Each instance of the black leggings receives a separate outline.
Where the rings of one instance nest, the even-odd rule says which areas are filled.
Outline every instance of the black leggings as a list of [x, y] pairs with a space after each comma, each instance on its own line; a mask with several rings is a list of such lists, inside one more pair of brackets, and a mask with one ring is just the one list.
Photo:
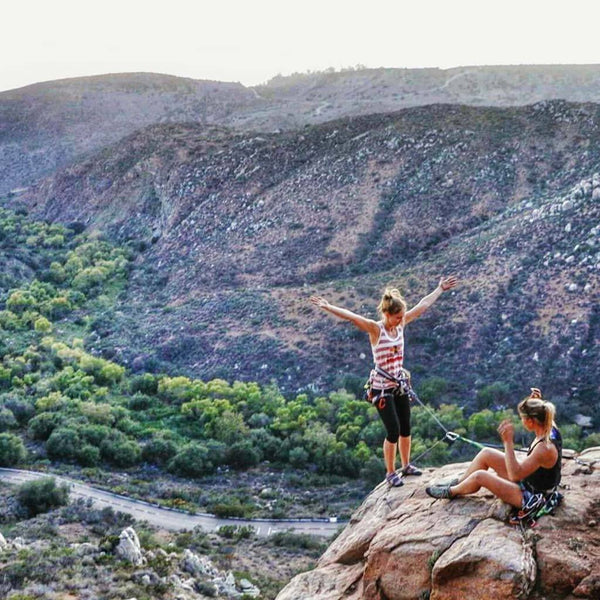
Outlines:
[[386, 440], [391, 443], [397, 443], [399, 436], [408, 437], [411, 435], [410, 421], [410, 401], [407, 394], [397, 394], [390, 390], [386, 391], [375, 404], [385, 427], [387, 433]]

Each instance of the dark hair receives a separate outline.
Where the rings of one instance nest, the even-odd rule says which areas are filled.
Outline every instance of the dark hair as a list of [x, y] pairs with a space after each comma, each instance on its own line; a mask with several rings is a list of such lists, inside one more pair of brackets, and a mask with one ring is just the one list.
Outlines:
[[392, 314], [405, 313], [407, 308], [406, 303], [398, 289], [394, 288], [386, 288], [377, 309], [382, 313]]
[[553, 403], [542, 399], [541, 391], [537, 388], [531, 388], [531, 392], [529, 396], [523, 399], [518, 406], [518, 411], [521, 416], [534, 419], [543, 426], [545, 442], [549, 441], [552, 428], [554, 424], [554, 419], [556, 410]]

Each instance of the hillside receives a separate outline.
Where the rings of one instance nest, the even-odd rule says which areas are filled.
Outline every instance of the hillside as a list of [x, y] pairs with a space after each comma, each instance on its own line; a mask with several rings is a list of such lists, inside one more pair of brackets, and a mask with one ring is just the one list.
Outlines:
[[404, 108], [442, 103], [481, 106], [521, 106], [545, 100], [561, 99], [580, 102], [600, 102], [600, 65], [559, 65], [537, 66], [460, 67], [453, 69], [364, 69], [297, 74], [287, 77], [278, 76], [259, 86], [248, 88], [236, 83], [195, 80], [151, 73], [113, 74], [46, 82], [0, 93], [0, 194], [28, 186], [59, 168], [67, 166], [139, 129], [153, 124], [186, 122], [268, 132], [295, 129], [344, 117], [393, 112]]
[[[407, 331], [407, 363], [422, 389], [435, 389], [437, 400], [460, 402], [477, 409], [502, 404], [535, 383], [569, 411], [570, 418], [578, 411], [598, 419], [598, 260], [600, 169], [598, 105], [544, 102], [523, 108], [418, 107], [391, 114], [345, 119], [290, 132], [257, 135], [195, 124], [156, 125], [140, 131], [7, 200], [13, 206], [23, 206], [35, 216], [99, 230], [142, 251], [131, 280], [115, 306], [107, 306], [88, 340], [95, 350], [136, 369], [166, 370], [199, 376], [277, 382], [285, 390], [341, 386], [357, 390], [369, 369], [368, 343], [350, 327], [315, 313], [306, 301], [315, 291], [349, 308], [374, 316], [378, 297], [385, 284], [398, 284], [412, 304], [434, 287], [441, 272], [456, 272], [463, 283]], [[480, 391], [497, 382], [487, 395]]]

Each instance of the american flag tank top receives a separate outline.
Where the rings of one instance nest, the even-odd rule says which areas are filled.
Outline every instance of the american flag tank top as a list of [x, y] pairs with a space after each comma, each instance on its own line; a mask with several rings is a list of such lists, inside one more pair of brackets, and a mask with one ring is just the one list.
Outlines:
[[[402, 327], [398, 326], [396, 337], [391, 337], [385, 329], [383, 322], [378, 322], [380, 333], [378, 341], [376, 345], [372, 346], [372, 351], [375, 365], [383, 369], [395, 377], [399, 377], [403, 362], [404, 340]], [[371, 373], [372, 388], [377, 389], [387, 389], [395, 387], [397, 384], [380, 375], [373, 369]]]

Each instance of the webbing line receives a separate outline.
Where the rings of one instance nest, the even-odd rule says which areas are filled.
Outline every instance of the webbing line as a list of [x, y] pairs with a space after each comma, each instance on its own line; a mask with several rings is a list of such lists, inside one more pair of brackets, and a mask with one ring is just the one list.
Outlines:
[[[491, 448], [503, 449], [505, 447], [497, 444], [482, 443], [475, 441], [448, 430], [437, 417], [431, 409], [422, 402], [410, 384], [407, 377], [398, 378], [392, 375], [380, 367], [376, 366], [376, 371], [381, 375], [396, 383], [406, 390], [410, 398], [416, 401], [435, 421], [445, 433], [444, 437], [440, 439], [431, 447], [412, 460], [415, 462], [430, 451], [441, 442], [446, 441], [451, 444], [457, 439], [481, 449], [488, 447]], [[528, 450], [515, 448], [516, 451], [523, 452]]]

